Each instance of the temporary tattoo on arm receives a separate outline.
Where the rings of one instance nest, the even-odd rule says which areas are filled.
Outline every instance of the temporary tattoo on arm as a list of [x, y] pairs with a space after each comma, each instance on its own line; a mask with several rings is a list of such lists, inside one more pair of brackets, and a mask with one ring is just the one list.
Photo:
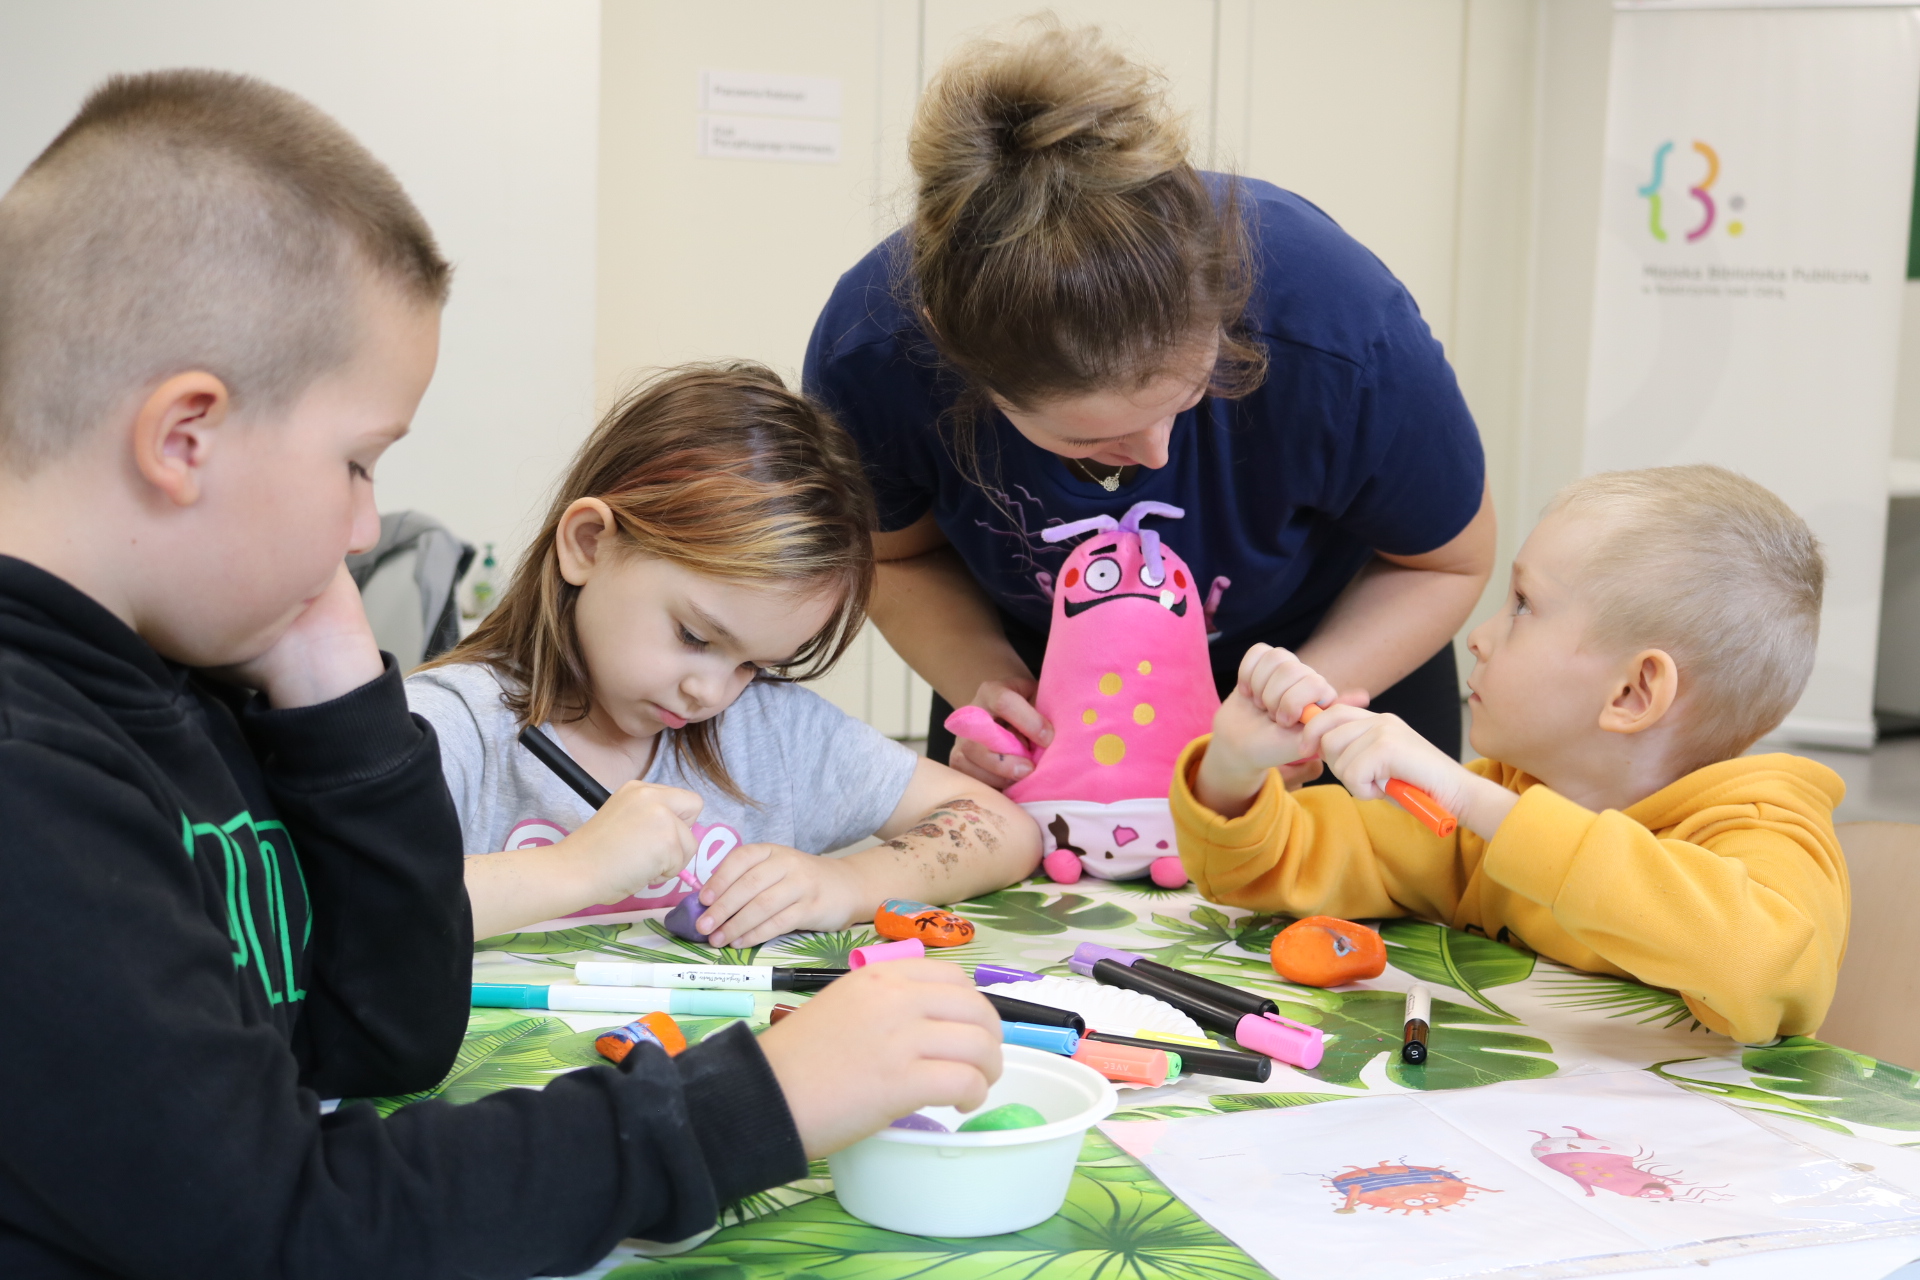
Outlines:
[[893, 849], [901, 860], [910, 862], [930, 857], [951, 877], [964, 852], [975, 845], [985, 852], [997, 849], [1002, 834], [1001, 817], [969, 799], [961, 798], [947, 802], [900, 836], [884, 842], [882, 847]]

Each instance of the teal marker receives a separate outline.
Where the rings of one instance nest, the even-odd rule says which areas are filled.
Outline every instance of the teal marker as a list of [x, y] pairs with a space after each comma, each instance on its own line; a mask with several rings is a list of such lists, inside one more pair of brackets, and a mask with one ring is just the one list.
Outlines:
[[500, 1007], [644, 1014], [658, 1012], [677, 1016], [750, 1017], [754, 1010], [754, 997], [747, 992], [625, 987], [611, 987], [568, 984], [540, 985], [474, 983], [472, 990], [473, 1007]]

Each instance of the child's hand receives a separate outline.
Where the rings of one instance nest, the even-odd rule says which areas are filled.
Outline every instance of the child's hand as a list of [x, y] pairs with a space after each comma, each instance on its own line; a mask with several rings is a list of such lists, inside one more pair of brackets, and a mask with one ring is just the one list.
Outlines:
[[1238, 682], [1214, 717], [1213, 738], [1196, 777], [1196, 796], [1204, 805], [1228, 817], [1238, 816], [1258, 791], [1269, 768], [1281, 767], [1313, 755], [1298, 718], [1307, 705], [1331, 702], [1338, 695], [1331, 683], [1288, 651], [1259, 643], [1250, 648], [1241, 664]]
[[786, 846], [762, 843], [742, 846], [727, 854], [701, 891], [699, 900], [707, 909], [695, 924], [714, 946], [751, 947], [797, 929], [840, 929], [861, 915], [863, 886], [857, 873], [838, 859], [810, 855]]
[[606, 804], [553, 850], [568, 860], [587, 903], [615, 903], [678, 872], [692, 861], [698, 849], [689, 825], [704, 807], [701, 797], [688, 790], [633, 780], [615, 790]]
[[1385, 784], [1396, 778], [1424, 790], [1470, 828], [1489, 840], [1518, 797], [1492, 780], [1478, 776], [1418, 734], [1396, 715], [1374, 713], [1353, 707], [1335, 705], [1316, 717], [1305, 730], [1308, 744], [1323, 755], [1331, 769], [1356, 799], [1386, 798]]
[[840, 978], [758, 1038], [779, 1083], [810, 1159], [838, 1150], [920, 1107], [942, 1105], [968, 1111], [979, 1106], [1001, 1069], [1001, 1029], [996, 1013], [959, 966], [930, 960], [903, 960], [870, 966]]
[[359, 594], [344, 561], [327, 587], [313, 599], [268, 649], [252, 658], [221, 669], [222, 676], [264, 693], [272, 706], [279, 709], [315, 705], [337, 698], [381, 676], [384, 665]]

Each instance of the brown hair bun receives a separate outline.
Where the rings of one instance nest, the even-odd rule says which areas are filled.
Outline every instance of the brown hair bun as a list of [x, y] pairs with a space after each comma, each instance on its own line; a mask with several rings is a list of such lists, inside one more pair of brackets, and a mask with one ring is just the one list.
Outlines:
[[1015, 39], [984, 39], [961, 49], [940, 70], [922, 98], [908, 144], [917, 187], [911, 231], [911, 294], [941, 355], [973, 385], [1016, 405], [1108, 388], [1132, 389], [1174, 368], [1218, 332], [1222, 345], [1211, 386], [1221, 394], [1240, 394], [1260, 382], [1264, 354], [1238, 334], [1251, 286], [1248, 243], [1232, 183], [1217, 198], [1189, 161], [1186, 129], [1168, 107], [1164, 75], [1130, 59], [1093, 28], [1068, 29], [1047, 17], [1026, 21]]

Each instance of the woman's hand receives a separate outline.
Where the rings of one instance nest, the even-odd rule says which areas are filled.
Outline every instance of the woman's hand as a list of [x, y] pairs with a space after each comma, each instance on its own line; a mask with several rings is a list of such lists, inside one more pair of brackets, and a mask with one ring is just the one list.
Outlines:
[[[1029, 742], [1044, 747], [1050, 745], [1054, 736], [1052, 726], [1034, 707], [1032, 699], [1037, 691], [1037, 681], [1026, 680], [992, 680], [980, 684], [970, 705], [982, 707]], [[1001, 753], [967, 739], [958, 739], [948, 764], [959, 772], [1001, 790], [1029, 774], [1034, 767], [1031, 761], [1018, 756]]]
[[694, 925], [713, 946], [751, 947], [797, 929], [839, 929], [860, 918], [865, 894], [860, 875], [840, 859], [813, 855], [782, 845], [761, 843], [741, 846], [726, 855], [700, 892], [700, 902], [706, 908]]

